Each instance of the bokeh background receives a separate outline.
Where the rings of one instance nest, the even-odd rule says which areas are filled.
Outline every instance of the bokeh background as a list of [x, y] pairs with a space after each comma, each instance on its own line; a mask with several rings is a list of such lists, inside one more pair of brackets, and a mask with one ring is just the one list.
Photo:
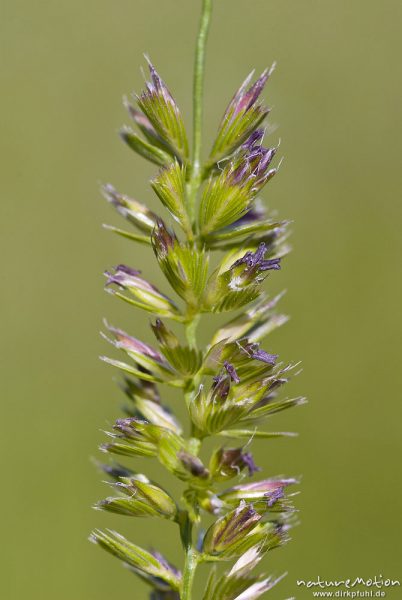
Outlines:
[[[120, 101], [123, 94], [142, 89], [143, 52], [148, 52], [174, 93], [190, 127], [192, 55], [200, 2], [195, 0], [2, 0], [0, 27], [1, 63], [1, 233], [2, 285], [1, 385], [2, 391], [1, 597], [10, 600], [104, 600], [120, 597], [146, 599], [147, 589], [116, 561], [86, 541], [93, 526], [114, 527], [144, 546], [155, 544], [174, 558], [177, 548], [175, 527], [155, 521], [135, 521], [92, 511], [91, 504], [107, 493], [91, 463], [105, 428], [118, 416], [122, 399], [113, 379], [118, 375], [96, 358], [109, 350], [98, 335], [104, 317], [149, 340], [148, 319], [102, 293], [104, 268], [123, 262], [142, 268], [154, 282], [161, 281], [151, 254], [102, 230], [102, 222], [120, 223], [98, 192], [98, 183], [111, 181], [120, 189], [156, 206], [147, 182], [155, 171], [121, 144], [115, 131], [128, 120]], [[271, 141], [280, 139], [285, 160], [280, 173], [266, 190], [265, 199], [284, 218], [293, 219], [293, 253], [269, 282], [272, 291], [289, 289], [282, 306], [293, 319], [270, 339], [267, 347], [289, 360], [303, 360], [303, 374], [293, 383], [292, 392], [308, 395], [310, 403], [276, 418], [271, 428], [300, 431], [300, 438], [256, 443], [256, 459], [270, 474], [303, 474], [298, 505], [301, 523], [291, 544], [270, 556], [265, 568], [290, 574], [272, 596], [310, 598], [312, 593], [297, 589], [296, 579], [384, 575], [401, 579], [400, 560], [401, 519], [401, 264], [401, 181], [402, 5], [400, 0], [280, 0], [216, 0], [207, 62], [205, 135], [210, 139], [227, 102], [244, 76], [254, 67], [259, 71], [276, 59], [279, 66], [264, 95], [273, 109], [271, 122], [279, 125]], [[201, 573], [196, 587], [201, 591], [205, 574]], [[400, 588], [387, 596], [399, 599]]]

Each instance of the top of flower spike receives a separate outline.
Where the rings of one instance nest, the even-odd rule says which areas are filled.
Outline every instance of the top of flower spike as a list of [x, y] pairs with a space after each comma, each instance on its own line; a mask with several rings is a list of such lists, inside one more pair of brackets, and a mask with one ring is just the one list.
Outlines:
[[261, 94], [270, 75], [273, 71], [275, 67], [275, 63], [269, 70], [266, 68], [256, 82], [248, 89], [247, 88], [253, 76], [253, 72], [248, 75], [234, 96], [227, 109], [224, 115], [224, 119], [232, 116], [231, 113], [235, 116], [242, 111], [246, 112], [248, 110], [253, 106]]
[[164, 98], [166, 102], [170, 102], [174, 107], [175, 104], [174, 100], [170, 92], [152, 64], [150, 60], [146, 57], [148, 64], [151, 77], [151, 82], [147, 82], [146, 86], [149, 94], [153, 95], [157, 95], [161, 94]]
[[[149, 133], [152, 127], [156, 133], [161, 139], [162, 144], [166, 147], [170, 148], [172, 152], [181, 161], [185, 161], [188, 157], [188, 143], [183, 121], [178, 107], [172, 95], [152, 64], [147, 57], [151, 79], [146, 85], [146, 90], [141, 93], [137, 98], [138, 105], [146, 117], [146, 121], [143, 120]], [[138, 114], [135, 121], [139, 124]]]
[[211, 154], [211, 162], [215, 162], [230, 154], [247, 139], [252, 132], [257, 128], [269, 113], [269, 109], [257, 102], [263, 90], [268, 79], [272, 73], [275, 67], [275, 63], [270, 68], [264, 71], [254, 84], [249, 87], [253, 72], [247, 77], [233, 97], [224, 114]]

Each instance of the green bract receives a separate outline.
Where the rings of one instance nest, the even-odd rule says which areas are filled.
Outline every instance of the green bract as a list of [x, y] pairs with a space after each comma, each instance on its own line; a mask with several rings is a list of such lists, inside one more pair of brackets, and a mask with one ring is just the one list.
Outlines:
[[269, 109], [258, 103], [258, 99], [264, 87], [267, 80], [273, 71], [275, 65], [273, 65], [270, 70], [265, 70], [257, 81], [252, 86], [248, 87], [252, 79], [253, 73], [248, 76], [237, 91], [230, 103], [225, 112], [212, 150], [210, 159], [216, 162], [221, 159], [231, 154], [241, 143], [245, 141], [252, 132], [262, 123], [269, 113]]
[[[151, 328], [154, 340], [141, 341], [128, 332], [107, 324], [105, 337], [123, 357], [101, 357], [122, 372], [121, 385], [127, 399], [124, 418], [117, 419], [101, 448], [104, 453], [130, 459], [134, 465], [139, 457], [155, 460], [180, 482], [181, 497], [128, 467], [109, 460], [102, 468], [109, 478], [113, 493], [96, 504], [94, 508], [131, 517], [159, 517], [177, 524], [185, 555], [181, 571], [156, 552], [145, 551], [114, 532], [94, 532], [90, 539], [117, 557], [151, 586], [151, 600], [191, 600], [195, 569], [200, 562], [236, 561], [223, 577], [218, 577], [212, 565], [203, 600], [253, 600], [271, 589], [280, 580], [252, 573], [268, 551], [286, 542], [294, 511], [288, 489], [296, 479], [263, 476], [249, 481], [261, 469], [255, 465], [249, 446], [254, 438], [268, 444], [268, 440], [295, 434], [268, 430], [269, 418], [275, 413], [304, 402], [303, 398], [288, 398], [280, 393], [297, 366], [280, 361], [265, 337], [288, 320], [276, 307], [281, 296], [268, 297], [264, 284], [268, 275], [275, 277], [287, 252], [287, 222], [271, 218], [259, 195], [278, 170], [276, 163], [277, 146], [263, 146], [265, 130], [260, 127], [269, 112], [260, 99], [271, 70], [267, 70], [252, 84], [250, 75], [238, 90], [226, 110], [208, 159], [201, 161], [202, 88], [206, 39], [213, 0], [204, 0], [195, 64], [193, 150], [189, 151], [187, 134], [177, 103], [150, 61], [150, 79], [144, 92], [135, 97], [136, 105], [124, 101], [137, 130], [125, 126], [120, 135], [133, 151], [160, 167], [150, 184], [161, 204], [160, 215], [109, 185], [103, 187], [104, 196], [134, 228], [133, 232], [106, 226], [127, 239], [151, 246], [167, 284], [157, 288], [148, 280], [153, 274], [139, 271], [142, 265], [118, 265], [107, 270], [106, 290], [123, 301], [152, 315]], [[196, 329], [201, 319], [206, 323], [212, 313], [234, 313], [221, 321], [207, 347], [198, 347]], [[163, 399], [164, 385], [174, 388], [175, 404], [185, 402], [191, 427], [183, 427]], [[207, 453], [203, 440], [215, 437], [215, 448]], [[209, 525], [205, 530], [204, 517], [209, 514]], [[179, 328], [185, 327], [185, 342]]]
[[143, 476], [134, 476], [130, 478], [126, 477], [120, 477], [118, 482], [114, 484], [115, 489], [129, 497], [109, 497], [96, 505], [96, 508], [125, 515], [138, 516], [158, 516], [171, 519], [176, 517], [177, 511], [176, 505], [170, 495], [156, 485], [152, 484]]
[[122, 536], [113, 531], [104, 532], [98, 531], [94, 531], [91, 535], [90, 540], [99, 545], [128, 565], [141, 577], [152, 584], [157, 589], [179, 589], [180, 585], [180, 574], [166, 564], [166, 561], [160, 558], [159, 556], [146, 551], [130, 542]]
[[[145, 91], [137, 97], [137, 103], [143, 114], [144, 122], [148, 122], [148, 131], [153, 131], [153, 135], [154, 139], [153, 146], [157, 148], [162, 146], [170, 149], [172, 154], [182, 161], [185, 161], [188, 157], [188, 145], [186, 133], [179, 109], [168, 89], [156, 71], [152, 64], [148, 60], [151, 81], [147, 83]], [[146, 126], [142, 127], [138, 124], [143, 133]]]
[[152, 181], [151, 185], [161, 201], [171, 214], [174, 219], [178, 222], [188, 236], [192, 239], [192, 229], [186, 208], [187, 201], [186, 192], [186, 168], [180, 165], [177, 159], [174, 163], [162, 170], [156, 178]]

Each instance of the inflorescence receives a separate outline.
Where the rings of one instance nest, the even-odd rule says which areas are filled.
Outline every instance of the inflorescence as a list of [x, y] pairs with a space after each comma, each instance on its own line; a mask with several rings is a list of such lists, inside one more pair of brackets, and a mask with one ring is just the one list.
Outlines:
[[[96, 508], [125, 516], [165, 518], [178, 525], [184, 551], [184, 567], [180, 571], [158, 552], [144, 550], [113, 531], [94, 531], [90, 539], [118, 558], [151, 586], [151, 600], [190, 600], [195, 567], [201, 562], [213, 564], [202, 600], [253, 600], [272, 588], [279, 580], [253, 572], [266, 553], [287, 541], [294, 516], [289, 487], [297, 483], [294, 478], [272, 477], [245, 482], [260, 473], [249, 448], [252, 438], [267, 439], [293, 434], [264, 431], [259, 427], [275, 413], [302, 403], [304, 399], [282, 397], [282, 386], [289, 380], [295, 365], [280, 362], [277, 355], [260, 347], [265, 336], [288, 320], [275, 309], [280, 297], [268, 298], [263, 285], [266, 278], [281, 267], [281, 259], [288, 252], [286, 222], [272, 219], [260, 200], [260, 192], [279, 170], [273, 165], [278, 147], [264, 147], [264, 122], [269, 112], [260, 99], [272, 69], [266, 70], [254, 83], [249, 75], [228, 105], [206, 162], [195, 167], [196, 158], [190, 154], [187, 134], [177, 103], [150, 61], [150, 79], [143, 93], [124, 103], [136, 129], [124, 127], [120, 135], [130, 148], [160, 168], [151, 185], [167, 212], [167, 218], [159, 216], [139, 201], [118, 192], [111, 184], [103, 187], [104, 196], [134, 228], [133, 232], [111, 227], [117, 234], [152, 247], [157, 263], [174, 293], [174, 299], [153, 285], [136, 267], [120, 265], [106, 272], [106, 291], [155, 317], [150, 325], [156, 341], [153, 346], [107, 324], [107, 338], [127, 359], [101, 358], [124, 373], [123, 389], [129, 400], [126, 417], [118, 419], [100, 449], [112, 457], [148, 457], [156, 460], [186, 486], [180, 500], [145, 475], [112, 460], [101, 467], [111, 483], [113, 495], [97, 503]], [[206, 348], [197, 348], [196, 327], [202, 315], [234, 312], [232, 319], [221, 325]], [[189, 414], [190, 436], [184, 436], [183, 427], [160, 397], [160, 386], [170, 386], [183, 396]], [[223, 578], [216, 575], [215, 562], [235, 560]], [[217, 442], [211, 456], [207, 457], [201, 445], [205, 439], [213, 436]], [[167, 324], [169, 320], [185, 327], [186, 342]], [[205, 514], [213, 515], [213, 523], [204, 530], [201, 522]], [[212, 252], [217, 251], [218, 267], [209, 268]]]

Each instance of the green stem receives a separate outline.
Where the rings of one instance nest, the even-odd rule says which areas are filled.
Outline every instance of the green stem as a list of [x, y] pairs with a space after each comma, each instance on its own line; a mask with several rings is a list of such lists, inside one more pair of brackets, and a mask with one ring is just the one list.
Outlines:
[[198, 558], [196, 553], [193, 548], [189, 548], [186, 552], [186, 556], [184, 569], [183, 576], [183, 584], [182, 591], [181, 600], [192, 600], [192, 588], [195, 572], [198, 562]]
[[[201, 150], [202, 130], [204, 73], [206, 44], [208, 35], [212, 11], [212, 0], [202, 0], [202, 10], [195, 55], [193, 95], [194, 108], [193, 123], [193, 142], [192, 165], [188, 187], [188, 211], [191, 224], [195, 219], [195, 206], [198, 191], [202, 182]], [[199, 559], [199, 555], [193, 545], [193, 526], [188, 512], [182, 512], [180, 520], [181, 537], [185, 553], [185, 558], [181, 590], [181, 600], [192, 600], [192, 589], [195, 572]], [[186, 337], [190, 347], [196, 347], [196, 329], [200, 318], [200, 314], [194, 314], [186, 326]], [[201, 441], [195, 437], [190, 442], [192, 451], [197, 455]], [[192, 236], [187, 234], [191, 242]], [[188, 396], [192, 393], [188, 391]]]
[[185, 552], [185, 561], [183, 573], [181, 593], [181, 600], [191, 600], [192, 594], [192, 588], [195, 572], [198, 562], [198, 554], [193, 547], [192, 540], [192, 533], [193, 525], [187, 512], [182, 512], [180, 519], [181, 538]]
[[185, 331], [186, 335], [187, 341], [190, 347], [192, 347], [196, 348], [196, 331], [200, 318], [200, 314], [195, 314], [192, 318], [186, 325]]
[[192, 168], [189, 184], [189, 214], [192, 221], [194, 221], [196, 196], [202, 180], [201, 155], [202, 124], [203, 108], [203, 90], [204, 78], [205, 56], [206, 45], [209, 29], [212, 12], [212, 0], [203, 0], [201, 17], [195, 55], [193, 94], [193, 145]]

